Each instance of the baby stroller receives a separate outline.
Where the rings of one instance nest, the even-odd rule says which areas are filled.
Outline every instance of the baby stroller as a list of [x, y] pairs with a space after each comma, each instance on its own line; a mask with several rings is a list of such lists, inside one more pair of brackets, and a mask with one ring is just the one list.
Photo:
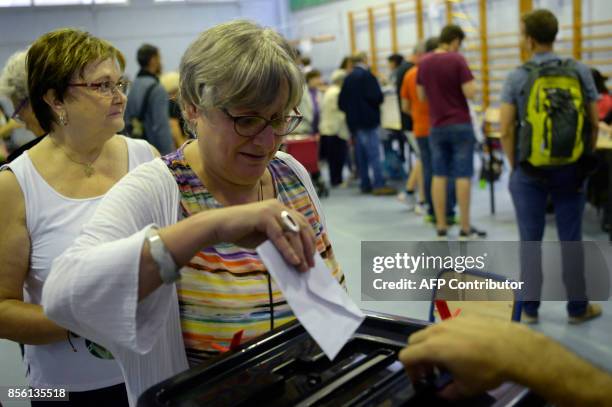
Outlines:
[[309, 173], [317, 193], [320, 198], [328, 197], [330, 191], [322, 179], [319, 168], [319, 135], [289, 135], [284, 138], [281, 150], [291, 155], [303, 165]]

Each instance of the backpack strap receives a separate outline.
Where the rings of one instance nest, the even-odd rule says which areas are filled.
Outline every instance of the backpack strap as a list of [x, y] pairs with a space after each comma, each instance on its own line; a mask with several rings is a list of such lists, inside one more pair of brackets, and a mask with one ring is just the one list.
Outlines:
[[529, 101], [529, 96], [534, 83], [538, 78], [541, 67], [540, 65], [533, 61], [528, 61], [520, 67], [527, 72], [527, 80], [525, 84], [521, 90], [521, 96], [524, 96], [524, 101], [525, 105], [522, 110], [524, 113], [523, 117], [519, 117], [519, 122], [521, 126], [526, 117], [527, 113], [527, 105]]
[[522, 90], [521, 88], [521, 95], [528, 95], [533, 83], [537, 78], [540, 67], [541, 66], [533, 61], [529, 61], [525, 63], [519, 67], [527, 72], [528, 78]]
[[577, 71], [577, 65], [576, 61], [572, 58], [568, 58], [563, 60], [562, 61], [562, 66], [573, 69], [576, 69]]

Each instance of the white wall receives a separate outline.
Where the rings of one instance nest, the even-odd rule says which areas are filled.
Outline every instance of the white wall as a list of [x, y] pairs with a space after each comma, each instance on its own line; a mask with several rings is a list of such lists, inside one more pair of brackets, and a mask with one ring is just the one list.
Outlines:
[[283, 0], [251, 0], [219, 1], [207, 3], [153, 3], [153, 0], [131, 0], [129, 5], [71, 6], [0, 9], [0, 63], [4, 63], [13, 52], [25, 47], [40, 35], [51, 30], [62, 27], [77, 27], [89, 31], [93, 34], [109, 40], [125, 54], [128, 64], [126, 70], [131, 78], [139, 70], [136, 61], [136, 50], [142, 43], [146, 42], [159, 46], [165, 70], [176, 70], [183, 52], [199, 33], [215, 24], [236, 18], [249, 18], [267, 26], [280, 27], [283, 8]]

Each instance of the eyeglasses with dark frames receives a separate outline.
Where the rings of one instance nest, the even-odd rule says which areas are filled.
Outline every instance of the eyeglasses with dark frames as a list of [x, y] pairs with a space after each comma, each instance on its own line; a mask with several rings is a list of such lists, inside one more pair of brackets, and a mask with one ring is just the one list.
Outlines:
[[116, 91], [118, 91], [125, 94], [129, 85], [129, 81], [122, 79], [116, 82], [110, 81], [105, 81], [94, 83], [69, 83], [68, 86], [77, 87], [84, 87], [95, 90], [103, 96], [110, 97], [114, 95]]
[[23, 109], [28, 103], [29, 102], [29, 98], [25, 97], [14, 110], [13, 114], [11, 116], [12, 119], [21, 124], [25, 124], [24, 120], [23, 119], [20, 115], [20, 113]]
[[269, 120], [260, 116], [254, 115], [245, 115], [235, 116], [229, 113], [227, 109], [223, 108], [221, 109], [234, 123], [234, 129], [239, 136], [250, 138], [255, 137], [263, 131], [267, 126], [271, 126], [276, 136], [285, 136], [294, 131], [304, 118], [296, 108], [293, 109], [293, 115], [287, 115]]

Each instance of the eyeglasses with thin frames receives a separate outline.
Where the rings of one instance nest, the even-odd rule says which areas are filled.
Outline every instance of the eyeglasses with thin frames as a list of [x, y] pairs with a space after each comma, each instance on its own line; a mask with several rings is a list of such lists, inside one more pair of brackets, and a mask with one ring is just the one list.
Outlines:
[[25, 124], [25, 122], [21, 116], [20, 117], [20, 113], [27, 104], [29, 100], [26, 96], [19, 104], [14, 110], [13, 114], [11, 116], [12, 119], [21, 124]]
[[69, 83], [68, 86], [77, 87], [84, 87], [95, 90], [100, 94], [106, 97], [112, 97], [118, 91], [125, 94], [129, 85], [129, 81], [122, 79], [116, 82], [110, 81], [105, 81], [94, 83]]
[[294, 131], [301, 122], [303, 117], [295, 107], [293, 110], [294, 115], [287, 115], [269, 120], [260, 116], [254, 115], [246, 115], [234, 116], [229, 113], [227, 109], [223, 108], [221, 109], [234, 123], [234, 129], [238, 135], [249, 138], [253, 138], [262, 132], [267, 126], [271, 126], [276, 136], [285, 136]]

